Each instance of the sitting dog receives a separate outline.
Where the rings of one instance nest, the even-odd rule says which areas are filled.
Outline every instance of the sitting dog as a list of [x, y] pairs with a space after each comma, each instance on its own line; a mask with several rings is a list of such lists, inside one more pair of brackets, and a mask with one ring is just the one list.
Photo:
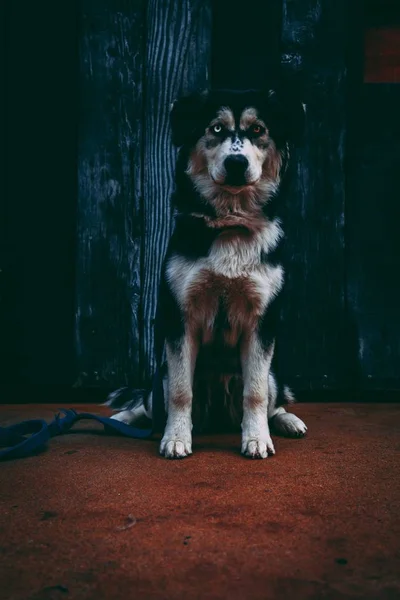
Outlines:
[[[180, 148], [176, 171], [176, 186], [173, 199], [175, 210], [175, 228], [169, 243], [162, 274], [156, 327], [162, 328], [167, 362], [164, 390], [167, 420], [159, 452], [169, 458], [182, 458], [192, 453], [192, 430], [215, 430], [242, 426], [242, 454], [254, 458], [264, 458], [275, 452], [269, 429], [288, 436], [303, 436], [307, 429], [304, 423], [292, 413], [287, 413], [283, 405], [294, 401], [293, 394], [275, 378], [274, 357], [279, 316], [279, 298], [285, 276], [276, 252], [283, 234], [278, 214], [283, 195], [281, 182], [287, 169], [290, 149], [302, 128], [304, 117], [303, 105], [276, 88], [265, 93], [251, 90], [239, 92], [220, 90], [192, 94], [175, 102], [171, 112], [173, 141]], [[152, 418], [152, 399], [122, 401], [118, 392], [111, 396], [108, 404], [123, 411], [113, 417], [132, 424], [143, 414]]]

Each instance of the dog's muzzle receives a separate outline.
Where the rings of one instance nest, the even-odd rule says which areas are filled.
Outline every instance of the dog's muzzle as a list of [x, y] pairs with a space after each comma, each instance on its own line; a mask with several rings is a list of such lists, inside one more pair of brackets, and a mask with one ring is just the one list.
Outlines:
[[225, 181], [225, 185], [234, 186], [241, 186], [247, 184], [246, 176], [246, 172], [248, 168], [249, 164], [247, 159], [244, 155], [238, 154], [227, 156], [224, 162], [224, 166], [226, 173]]

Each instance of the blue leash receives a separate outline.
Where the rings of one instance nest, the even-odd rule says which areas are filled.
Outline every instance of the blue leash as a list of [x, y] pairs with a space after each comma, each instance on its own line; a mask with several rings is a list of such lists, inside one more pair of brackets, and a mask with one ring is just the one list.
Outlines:
[[162, 355], [164, 346], [165, 336], [162, 326], [162, 316], [158, 308], [156, 318], [156, 327], [157, 337], [155, 345], [156, 362], [157, 366], [152, 382], [153, 400], [153, 416], [151, 428], [143, 429], [131, 426], [117, 420], [89, 413], [78, 413], [73, 409], [60, 409], [65, 416], [61, 418], [59, 413], [52, 422], [48, 423], [41, 419], [32, 419], [7, 427], [0, 427], [0, 459], [9, 459], [25, 457], [31, 455], [45, 447], [50, 438], [68, 433], [75, 423], [84, 419], [95, 420], [104, 426], [105, 433], [117, 433], [131, 438], [142, 439], [149, 439], [154, 432], [163, 432], [166, 421], [166, 416], [164, 400]]
[[0, 459], [22, 458], [31, 455], [45, 447], [50, 438], [67, 433], [73, 427], [76, 422], [85, 419], [95, 420], [104, 426], [105, 433], [117, 433], [131, 438], [148, 439], [152, 434], [154, 429], [140, 429], [108, 417], [103, 417], [89, 413], [78, 413], [73, 409], [60, 409], [65, 416], [61, 418], [59, 413], [52, 422], [48, 423], [41, 419], [37, 419], [27, 420], [17, 424], [6, 427], [0, 427], [0, 448], [5, 448], [0, 451]]

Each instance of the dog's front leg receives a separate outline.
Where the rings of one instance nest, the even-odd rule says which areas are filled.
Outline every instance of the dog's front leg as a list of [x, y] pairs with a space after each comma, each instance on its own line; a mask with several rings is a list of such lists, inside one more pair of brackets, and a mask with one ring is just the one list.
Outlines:
[[273, 343], [266, 351], [262, 346], [255, 330], [245, 338], [241, 350], [241, 358], [243, 378], [243, 409], [242, 432], [242, 453], [253, 458], [265, 458], [270, 454], [276, 453], [270, 436], [268, 421], [268, 385], [269, 373], [274, 347]]
[[191, 416], [193, 391], [192, 393], [194, 368], [197, 355], [197, 346], [187, 333], [179, 342], [172, 344], [167, 342], [168, 384], [168, 392], [167, 423], [160, 447], [160, 453], [169, 458], [182, 458], [192, 453], [192, 421]]

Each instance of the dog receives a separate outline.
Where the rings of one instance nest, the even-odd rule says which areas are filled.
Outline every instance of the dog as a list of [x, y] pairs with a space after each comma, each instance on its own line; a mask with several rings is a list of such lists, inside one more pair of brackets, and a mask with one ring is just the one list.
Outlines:
[[[175, 101], [171, 111], [172, 140], [179, 149], [173, 203], [175, 210], [175, 227], [169, 243], [162, 271], [156, 326], [165, 343], [167, 371], [163, 381], [167, 420], [159, 451], [167, 458], [182, 458], [192, 454], [192, 431], [210, 431], [242, 428], [241, 453], [252, 458], [264, 458], [275, 453], [270, 428], [283, 435], [297, 437], [305, 435], [308, 427], [296, 416], [283, 407], [294, 402], [292, 391], [276, 377], [274, 369], [284, 272], [278, 253], [283, 234], [279, 208], [284, 199], [283, 189], [292, 146], [297, 143], [304, 125], [304, 106], [281, 88], [265, 91], [250, 90], [240, 91], [219, 90], [196, 92]], [[152, 394], [145, 399], [127, 399], [118, 391], [111, 395], [108, 404], [121, 411], [113, 417], [132, 425], [143, 416], [152, 417]]]

